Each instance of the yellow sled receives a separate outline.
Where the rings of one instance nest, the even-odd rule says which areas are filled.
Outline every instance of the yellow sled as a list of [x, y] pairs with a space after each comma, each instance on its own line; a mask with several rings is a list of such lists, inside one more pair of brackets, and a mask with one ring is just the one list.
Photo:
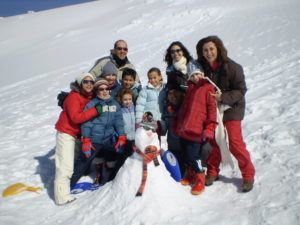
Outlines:
[[38, 190], [42, 190], [42, 188], [40, 187], [34, 187], [26, 186], [25, 184], [19, 183], [15, 183], [17, 184], [14, 184], [8, 187], [2, 192], [2, 196], [5, 197], [18, 194], [25, 191], [31, 191], [35, 192], [39, 194]]

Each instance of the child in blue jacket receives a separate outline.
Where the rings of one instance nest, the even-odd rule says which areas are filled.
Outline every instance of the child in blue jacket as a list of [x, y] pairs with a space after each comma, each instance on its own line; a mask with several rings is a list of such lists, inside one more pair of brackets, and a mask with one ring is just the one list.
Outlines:
[[[99, 114], [98, 116], [81, 125], [82, 139], [82, 154], [79, 160], [75, 162], [75, 167], [73, 175], [71, 179], [71, 188], [89, 168], [93, 160], [96, 156], [100, 159], [96, 163], [97, 175], [101, 175], [104, 166], [108, 169], [110, 178], [114, 178], [115, 172], [114, 168], [116, 157], [116, 149], [122, 146], [125, 146], [126, 140], [126, 135], [124, 129], [124, 124], [120, 104], [110, 96], [108, 81], [101, 79], [95, 83], [96, 97], [93, 99], [86, 105], [85, 110], [95, 106]], [[113, 143], [113, 139], [115, 131], [118, 133], [118, 139], [117, 143]], [[96, 177], [95, 184], [100, 181], [100, 177]]]

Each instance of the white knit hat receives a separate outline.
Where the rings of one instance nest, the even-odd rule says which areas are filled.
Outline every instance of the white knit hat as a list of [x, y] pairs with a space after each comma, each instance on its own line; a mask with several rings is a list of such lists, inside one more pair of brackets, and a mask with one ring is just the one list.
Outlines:
[[86, 77], [88, 77], [92, 78], [93, 81], [95, 81], [95, 80], [94, 76], [90, 73], [86, 72], [83, 72], [83, 73], [79, 75], [76, 79], [77, 84], [80, 85], [81, 85], [82, 80]]
[[196, 69], [192, 70], [191, 73], [190, 71], [188, 75], [189, 75], [188, 81], [189, 80], [190, 80], [192, 75], [195, 74], [199, 73], [202, 74], [204, 74], [202, 73], [204, 72], [199, 69]]
[[101, 85], [105, 85], [108, 86], [109, 85], [108, 81], [102, 78], [103, 79], [100, 79], [95, 83], [94, 88], [97, 89], [97, 87]]

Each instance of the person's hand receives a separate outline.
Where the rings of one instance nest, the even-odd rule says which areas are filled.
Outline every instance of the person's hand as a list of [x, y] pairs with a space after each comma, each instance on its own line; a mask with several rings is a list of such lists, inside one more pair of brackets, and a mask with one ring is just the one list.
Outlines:
[[221, 98], [222, 93], [221, 93], [215, 92], [217, 93], [210, 93], [211, 96], [215, 98], [216, 101], [221, 102], [222, 99]]
[[212, 124], [208, 124], [205, 128], [202, 134], [202, 140], [203, 142], [207, 142], [212, 140], [214, 139], [216, 124], [214, 123], [210, 123]]
[[117, 143], [114, 148], [117, 149], [119, 149], [124, 150], [126, 142], [126, 136], [119, 136]]
[[82, 138], [82, 150], [83, 154], [87, 157], [85, 158], [89, 158], [91, 155], [91, 151], [94, 150], [94, 147], [92, 146], [90, 138]]
[[98, 103], [93, 107], [95, 107], [97, 111], [99, 116], [102, 114], [103, 110], [102, 109], [102, 105], [99, 103]]

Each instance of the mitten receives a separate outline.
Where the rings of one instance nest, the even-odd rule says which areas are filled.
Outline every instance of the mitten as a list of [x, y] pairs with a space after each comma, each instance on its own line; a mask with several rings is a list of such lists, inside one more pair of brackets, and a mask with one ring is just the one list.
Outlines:
[[82, 150], [83, 154], [87, 157], [85, 158], [89, 158], [91, 155], [92, 148], [94, 151], [94, 147], [92, 146], [90, 138], [82, 138]]
[[204, 142], [209, 141], [214, 139], [214, 137], [216, 125], [215, 123], [211, 123], [207, 125], [204, 130], [202, 134], [202, 141]]
[[93, 107], [95, 107], [98, 113], [98, 115], [101, 115], [103, 111], [102, 110], [102, 105], [99, 103], [98, 103]]
[[121, 151], [123, 151], [125, 147], [126, 141], [126, 136], [119, 136], [118, 140], [114, 148], [117, 149], [121, 149]]

